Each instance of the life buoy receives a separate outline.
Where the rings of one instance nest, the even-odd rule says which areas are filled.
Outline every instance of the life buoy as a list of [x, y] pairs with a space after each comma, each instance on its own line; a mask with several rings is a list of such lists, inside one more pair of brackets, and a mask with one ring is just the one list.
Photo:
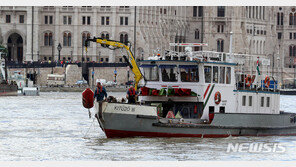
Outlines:
[[221, 101], [221, 93], [219, 91], [215, 93], [215, 95], [214, 100], [216, 104], [219, 104]]
[[92, 108], [94, 105], [94, 92], [89, 88], [87, 88], [83, 91], [82, 96], [82, 102], [84, 107], [88, 109]]
[[245, 79], [245, 83], [247, 87], [250, 87], [253, 81], [252, 77], [250, 76], [252, 75], [247, 75]]
[[265, 87], [268, 88], [269, 88], [270, 84], [270, 77], [268, 76], [267, 75], [264, 81]]

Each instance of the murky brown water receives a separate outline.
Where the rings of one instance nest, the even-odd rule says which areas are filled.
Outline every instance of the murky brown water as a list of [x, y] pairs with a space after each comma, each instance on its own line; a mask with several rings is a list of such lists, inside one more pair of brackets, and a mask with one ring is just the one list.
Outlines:
[[[115, 139], [107, 139], [99, 127], [96, 121], [88, 118], [87, 110], [82, 107], [81, 101], [81, 93], [41, 93], [41, 96], [35, 97], [17, 96], [19, 97], [0, 97], [0, 161], [13, 160], [13, 161], [22, 160], [42, 161], [45, 160], [136, 160], [296, 160], [296, 137], [232, 137], [219, 139], [181, 138], [137, 138]], [[227, 152], [228, 143], [253, 143], [277, 143], [283, 145], [286, 149], [285, 153], [263, 152], [256, 153], [244, 152]], [[281, 96], [281, 110], [285, 110], [291, 112], [296, 111], [296, 96]], [[123, 96], [125, 93], [110, 93], [110, 95]]]

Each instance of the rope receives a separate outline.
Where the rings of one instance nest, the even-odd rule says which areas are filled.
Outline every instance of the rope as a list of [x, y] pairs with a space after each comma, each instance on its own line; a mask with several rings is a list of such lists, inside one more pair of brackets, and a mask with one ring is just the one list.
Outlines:
[[93, 125], [95, 120], [95, 118], [94, 116], [92, 123], [85, 134], [84, 134], [83, 138], [86, 138], [87, 134], [88, 136], [89, 131]]

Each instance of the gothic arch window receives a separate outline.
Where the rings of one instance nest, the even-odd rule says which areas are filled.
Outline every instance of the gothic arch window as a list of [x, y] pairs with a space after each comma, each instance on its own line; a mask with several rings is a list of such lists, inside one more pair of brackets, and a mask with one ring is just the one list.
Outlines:
[[289, 25], [296, 25], [296, 12], [295, 8], [292, 8], [291, 13], [289, 15]]
[[45, 33], [44, 34], [44, 46], [52, 46], [53, 44], [53, 34], [51, 32], [47, 32]]
[[224, 40], [222, 39], [218, 39], [217, 42], [217, 52], [224, 52]]
[[289, 48], [289, 56], [291, 56], [296, 57], [296, 45], [290, 45]]
[[121, 33], [120, 36], [120, 42], [121, 42], [127, 45], [128, 43], [128, 34], [126, 33]]
[[63, 46], [71, 46], [71, 38], [72, 40], [71, 33], [69, 32], [64, 32], [63, 37]]
[[[85, 40], [88, 38], [90, 38], [90, 33], [88, 32], [83, 32], [82, 35], [82, 46], [86, 45], [85, 44]], [[90, 42], [88, 40], [87, 46], [89, 47], [90, 46]]]
[[195, 32], [195, 39], [199, 39], [199, 35], [200, 33], [198, 29], [196, 29]]

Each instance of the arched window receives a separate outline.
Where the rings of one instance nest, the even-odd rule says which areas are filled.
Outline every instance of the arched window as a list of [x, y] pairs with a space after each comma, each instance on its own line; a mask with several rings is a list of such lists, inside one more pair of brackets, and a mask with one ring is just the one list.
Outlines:
[[121, 33], [120, 36], [120, 42], [124, 43], [126, 46], [128, 43], [128, 34], [124, 33]]
[[290, 13], [289, 16], [289, 25], [293, 25], [293, 21], [294, 17], [293, 18], [293, 13]]
[[293, 46], [291, 44], [289, 47], [289, 56], [293, 56]]
[[294, 46], [293, 49], [293, 57], [296, 57], [296, 46]]
[[123, 37], [125, 35], [122, 34], [120, 34], [120, 41], [122, 44], [124, 40]]
[[[85, 44], [85, 40], [88, 38], [90, 38], [90, 33], [86, 32], [82, 33], [82, 39], [83, 47]], [[88, 41], [87, 45], [89, 48], [90, 45], [90, 41]]]
[[[102, 34], [101, 32], [101, 38], [105, 39], [109, 39], [109, 34], [107, 32], [103, 32]], [[101, 46], [106, 46], [104, 44]]]
[[68, 33], [68, 45], [66, 46], [71, 46], [71, 33]]
[[195, 39], [199, 39], [199, 30], [197, 28], [195, 31]]
[[49, 33], [49, 46], [52, 46], [53, 44], [53, 38], [51, 37], [53, 37], [52, 33]]
[[68, 42], [67, 41], [68, 37], [67, 39], [67, 33], [64, 33], [63, 38], [63, 46], [67, 46]]
[[220, 39], [218, 40], [217, 41], [217, 52], [224, 52], [224, 40]]
[[127, 46], [128, 40], [128, 34], [125, 34], [124, 38], [124, 42]]
[[49, 36], [48, 38], [48, 33], [45, 33], [44, 36], [44, 46], [48, 46], [48, 42]]
[[71, 46], [71, 41], [72, 37], [70, 32], [65, 32], [63, 35], [63, 46]]

